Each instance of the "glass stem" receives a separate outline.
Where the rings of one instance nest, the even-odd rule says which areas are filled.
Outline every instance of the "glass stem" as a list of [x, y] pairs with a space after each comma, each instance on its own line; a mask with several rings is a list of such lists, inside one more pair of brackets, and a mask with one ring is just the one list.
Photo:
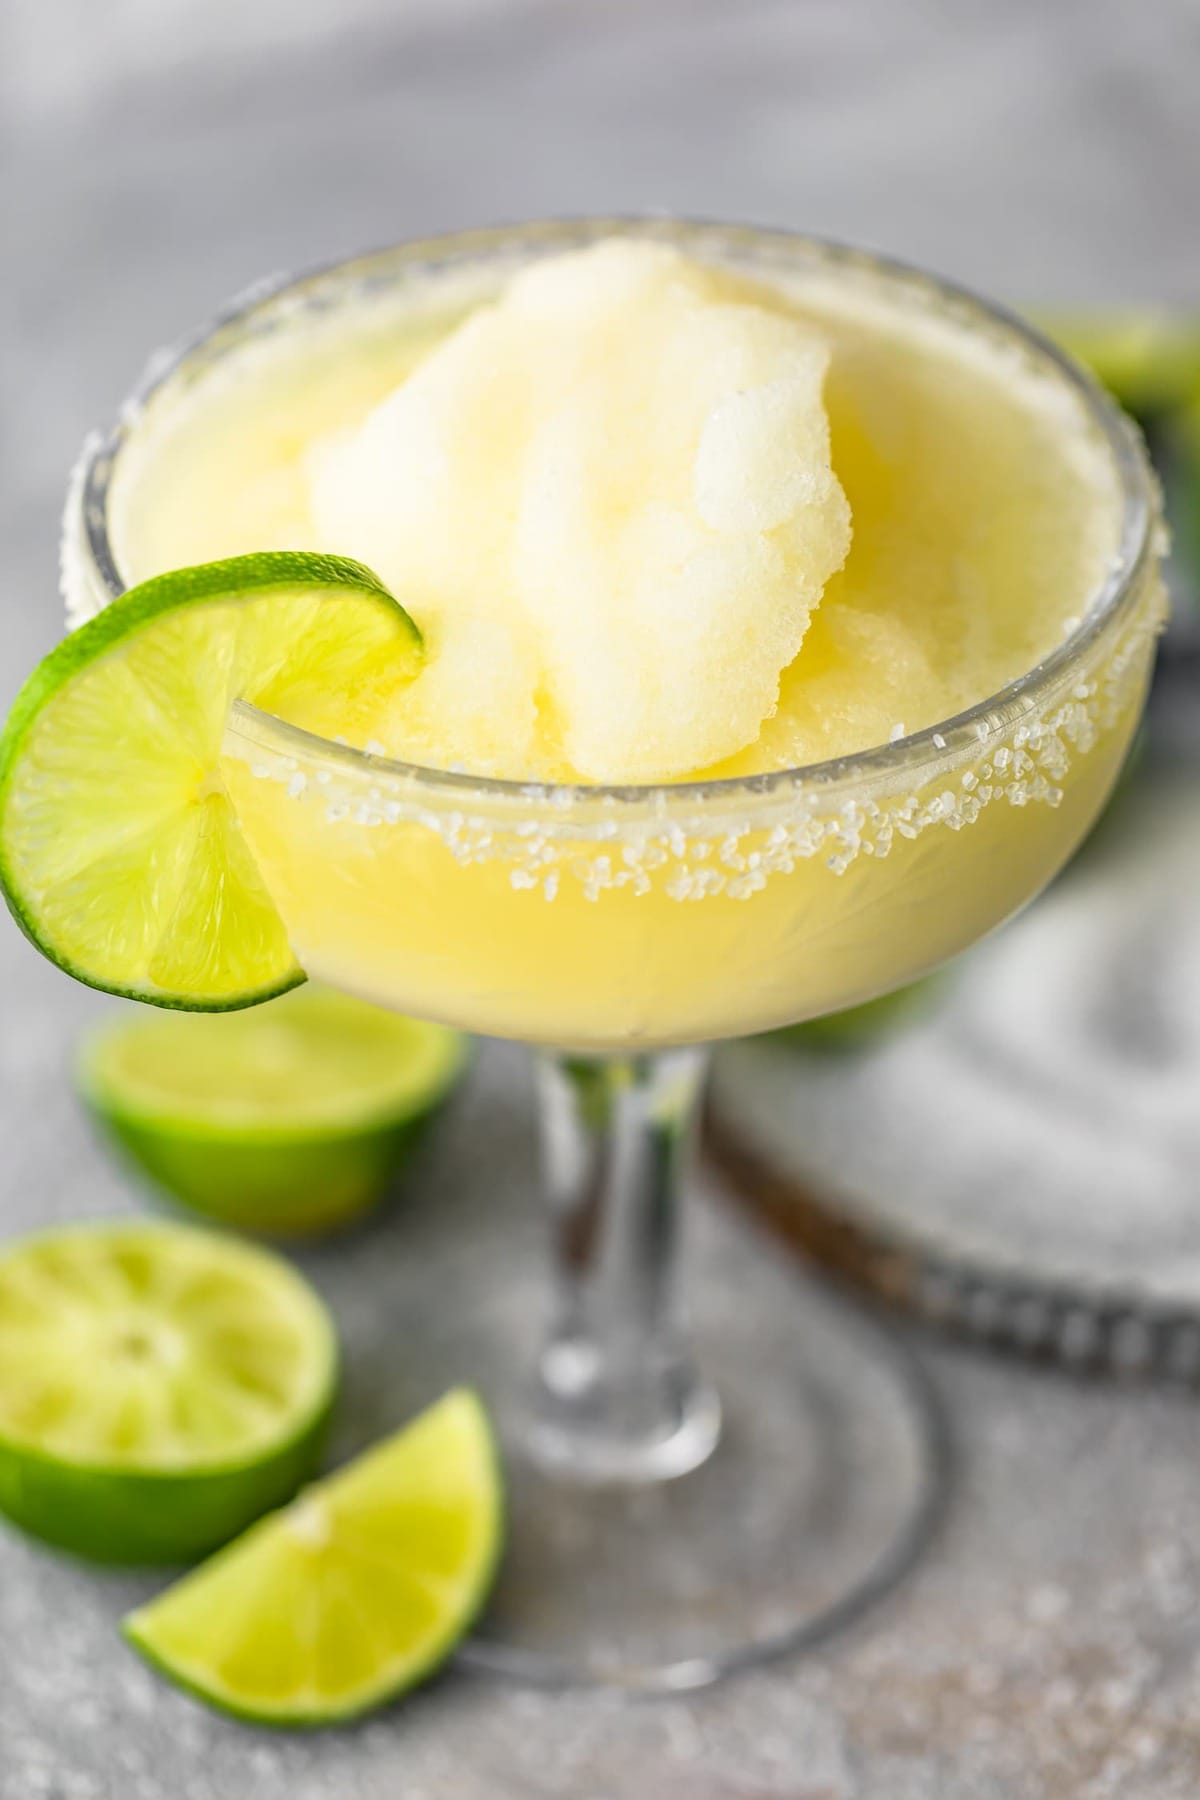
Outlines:
[[586, 1481], [652, 1482], [685, 1473], [705, 1460], [717, 1443], [720, 1410], [714, 1393], [699, 1379], [675, 1306], [682, 1192], [705, 1061], [705, 1052], [691, 1048], [632, 1058], [590, 1058], [545, 1053], [538, 1062], [544, 1179], [549, 1203], [554, 1285], [554, 1317], [536, 1369], [531, 1446], [536, 1459], [564, 1476]]

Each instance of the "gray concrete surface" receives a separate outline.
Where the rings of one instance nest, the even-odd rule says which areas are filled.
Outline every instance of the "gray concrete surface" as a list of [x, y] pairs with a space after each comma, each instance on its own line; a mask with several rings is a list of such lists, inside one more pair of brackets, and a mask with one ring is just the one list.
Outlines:
[[[4, 545], [2, 701], [58, 632], [53, 547], [62, 477], [86, 428], [108, 416], [146, 355], [255, 276], [421, 230], [543, 212], [662, 207], [798, 224], [908, 254], [1012, 299], [1199, 298], [1200, 28], [1189, 0], [889, 4], [887, 0], [611, 0], [261, 6], [9, 0], [0, 19], [0, 140], [5, 277], [0, 286], [0, 524]], [[628, 1707], [578, 1695], [545, 1698], [454, 1675], [405, 1708], [350, 1733], [281, 1741], [214, 1720], [139, 1670], [112, 1631], [137, 1582], [90, 1572], [0, 1536], [0, 1800], [540, 1800], [1193, 1800], [1200, 1788], [1198, 1463], [1195, 1405], [1188, 1397], [1080, 1384], [928, 1343], [927, 1354], [954, 1421], [958, 1471], [952, 1510], [935, 1551], [900, 1594], [827, 1651], [684, 1701]], [[310, 1263], [344, 1313], [359, 1428], [375, 1408], [399, 1417], [409, 1392], [393, 1334], [398, 1317], [415, 1344], [433, 1327], [412, 1262], [445, 1231], [445, 1255], [470, 1255], [471, 1216], [497, 1181], [514, 1205], [531, 1177], [522, 1089], [490, 1075], [431, 1152], [420, 1190], [389, 1224]], [[101, 1003], [57, 977], [12, 930], [0, 931], [0, 1230], [136, 1204], [131, 1188], [97, 1153], [70, 1099], [65, 1070], [76, 1031]]]

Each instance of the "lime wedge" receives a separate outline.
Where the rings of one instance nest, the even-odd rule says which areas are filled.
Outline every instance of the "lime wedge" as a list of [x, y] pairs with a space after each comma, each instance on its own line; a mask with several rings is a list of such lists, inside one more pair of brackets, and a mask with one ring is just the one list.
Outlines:
[[253, 1011], [204, 1015], [133, 1010], [103, 1024], [84, 1044], [77, 1069], [82, 1096], [106, 1132], [162, 1190], [210, 1217], [238, 1228], [286, 1236], [318, 1233], [349, 1223], [377, 1201], [428, 1117], [452, 1088], [465, 1063], [466, 1040], [446, 1027], [401, 1017], [334, 991], [305, 987]]
[[304, 979], [225, 795], [218, 753], [230, 704], [240, 696], [306, 729], [355, 736], [389, 692], [416, 672], [421, 638], [407, 614], [367, 569], [341, 558], [270, 552], [154, 577], [123, 596], [57, 646], [24, 685], [0, 739], [0, 882], [13, 915], [38, 948], [67, 972], [93, 986], [166, 1006], [209, 1010], [251, 1005]]
[[218, 1709], [261, 1724], [324, 1726], [356, 1716], [399, 1695], [433, 1672], [460, 1639], [488, 1597], [502, 1538], [502, 1491], [492, 1436], [482, 1405], [472, 1392], [456, 1389], [399, 1432], [293, 1502], [124, 1622], [128, 1640], [167, 1677]]
[[20, 1241], [0, 1256], [0, 1509], [24, 1529], [56, 1545], [106, 1562], [147, 1563], [191, 1561], [226, 1542], [267, 1510], [285, 1502], [314, 1470], [335, 1391], [337, 1359], [334, 1329], [318, 1297], [286, 1264], [268, 1253], [207, 1232], [170, 1225], [115, 1224], [66, 1228]]

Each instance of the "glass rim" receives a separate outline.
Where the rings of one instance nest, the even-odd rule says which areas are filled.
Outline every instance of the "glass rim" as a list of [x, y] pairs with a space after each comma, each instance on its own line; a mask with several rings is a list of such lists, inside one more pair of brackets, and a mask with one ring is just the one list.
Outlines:
[[117, 457], [149, 400], [220, 334], [334, 276], [395, 258], [414, 266], [461, 263], [528, 244], [585, 243], [610, 234], [637, 235], [701, 247], [705, 243], [809, 253], [832, 268], [850, 268], [922, 290], [1006, 336], [1047, 364], [1076, 393], [1109, 450], [1122, 496], [1119, 543], [1103, 580], [1088, 598], [1075, 629], [1032, 667], [967, 708], [886, 745], [876, 745], [821, 761], [737, 776], [694, 780], [607, 784], [499, 777], [440, 768], [356, 749], [300, 728], [239, 699], [231, 716], [249, 725], [251, 735], [281, 740], [300, 751], [377, 778], [386, 775], [460, 799], [467, 795], [566, 805], [609, 801], [623, 805], [761, 798], [795, 790], [877, 779], [943, 763], [955, 750], [991, 737], [997, 716], [1020, 706], [1033, 711], [1039, 696], [1055, 688], [1115, 622], [1135, 607], [1155, 544], [1154, 479], [1137, 430], [1095, 380], [1041, 331], [1005, 305], [984, 299], [971, 289], [906, 261], [834, 239], [775, 227], [689, 217], [629, 214], [565, 217], [465, 229], [397, 243], [254, 284], [221, 309], [208, 324], [157, 355], [87, 459], [80, 491], [84, 543], [95, 574], [111, 602], [126, 591], [109, 534], [108, 503]]

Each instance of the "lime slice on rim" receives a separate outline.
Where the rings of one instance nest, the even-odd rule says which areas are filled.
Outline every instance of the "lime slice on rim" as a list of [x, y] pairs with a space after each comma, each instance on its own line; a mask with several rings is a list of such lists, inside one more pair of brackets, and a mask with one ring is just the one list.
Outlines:
[[177, 1199], [224, 1224], [279, 1235], [313, 1234], [348, 1223], [375, 1203], [430, 1115], [451, 1090], [464, 1066], [467, 1040], [451, 1029], [393, 1014], [334, 991], [305, 987], [253, 1011], [202, 1015], [134, 1010], [103, 1023], [84, 1043], [77, 1068], [82, 1096], [104, 1129], [155, 1183]]
[[423, 642], [411, 619], [368, 569], [345, 559], [282, 551], [246, 556], [157, 576], [125, 594], [55, 647], [21, 690], [0, 740], [0, 878], [10, 910], [36, 947], [65, 970], [90, 985], [165, 1006], [212, 1010], [251, 1005], [304, 979], [242, 834], [219, 772], [220, 747], [230, 705], [238, 696], [314, 732], [362, 736], [377, 705], [417, 669]]
[[336, 1385], [337, 1357], [334, 1329], [321, 1302], [302, 1279], [274, 1255], [217, 1235], [175, 1225], [122, 1224], [69, 1227], [20, 1241], [0, 1255], [0, 1509], [25, 1530], [61, 1547], [102, 1561], [147, 1564], [193, 1560], [226, 1542], [267, 1510], [281, 1504], [311, 1475], [319, 1455]]
[[263, 1725], [324, 1725], [346, 1720], [394, 1698], [433, 1672], [459, 1641], [485, 1602], [495, 1572], [502, 1535], [502, 1486], [491, 1432], [480, 1401], [468, 1390], [455, 1390], [403, 1429], [294, 1501], [125, 1621], [128, 1640], [167, 1677], [217, 1708]]

